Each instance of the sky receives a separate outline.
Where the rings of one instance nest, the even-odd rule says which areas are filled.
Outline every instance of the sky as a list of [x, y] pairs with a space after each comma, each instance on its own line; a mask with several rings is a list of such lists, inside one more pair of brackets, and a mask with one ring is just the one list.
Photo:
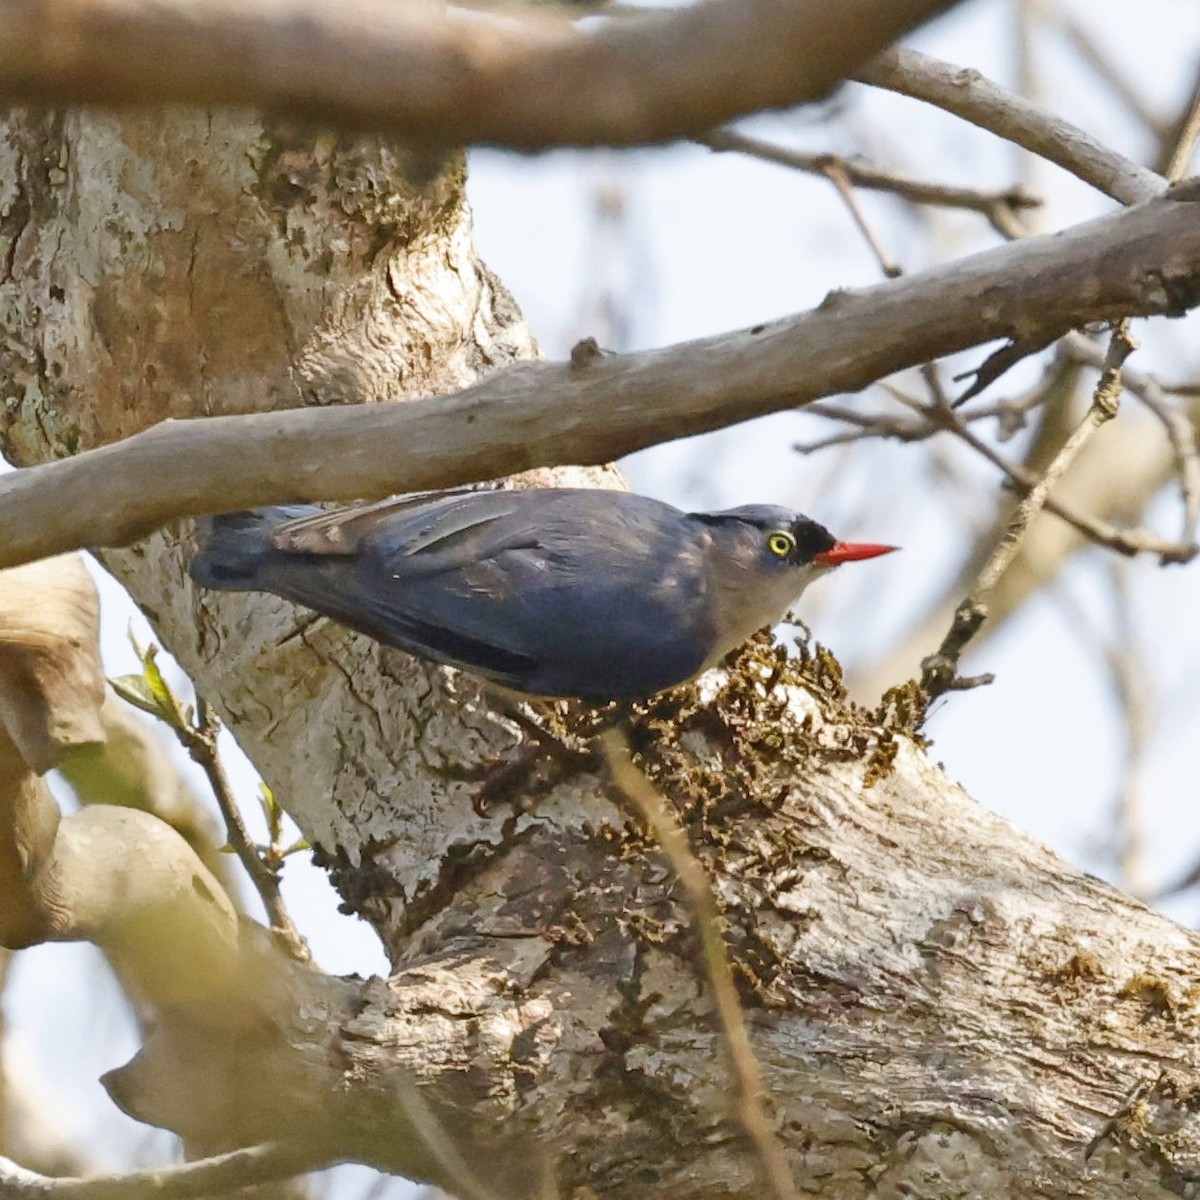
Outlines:
[[[830, 288], [875, 284], [880, 270], [827, 182], [767, 164], [687, 145], [658, 150], [517, 156], [493, 151], [472, 152], [469, 190], [481, 255], [513, 291], [547, 355], [561, 358], [581, 335], [620, 350], [641, 349], [734, 329], [811, 308]], [[1142, 778], [1148, 855], [1155, 878], [1169, 878], [1200, 853], [1200, 812], [1187, 753], [1200, 734], [1195, 678], [1200, 639], [1190, 615], [1200, 606], [1200, 568], [1166, 571], [1144, 561], [1124, 566], [1124, 601], [1113, 606], [1110, 558], [1091, 551], [964, 665], [998, 676], [992, 687], [949, 698], [931, 722], [934, 758], [978, 800], [1088, 870], [1112, 876], [1106, 838], [1124, 751], [1122, 729], [1096, 645], [1120, 629], [1146, 664], [1146, 688], [1155, 705], [1154, 739]], [[905, 552], [830, 578], [805, 593], [804, 617], [846, 663], [866, 667], [949, 575], [964, 551], [966, 531], [985, 522], [995, 503], [996, 481], [990, 471], [950, 446], [859, 445], [823, 456], [800, 456], [792, 445], [821, 431], [812, 418], [791, 413], [637, 454], [623, 464], [637, 490], [694, 509], [754, 502], [784, 503], [808, 512], [845, 537], [901, 544]], [[10, 1059], [41, 1090], [63, 1133], [95, 1149], [99, 1166], [161, 1162], [171, 1154], [171, 1140], [121, 1117], [95, 1082], [99, 1073], [127, 1060], [137, 1047], [118, 993], [91, 948], [52, 946], [21, 952], [5, 999]], [[763, 117], [748, 126], [755, 134], [808, 149], [853, 153], [913, 175], [986, 187], [1025, 178], [1029, 165], [1011, 148], [915, 103], [853, 87], [823, 110]], [[1200, 6], [1193, 0], [1077, 0], [1064, 6], [1082, 18], [1152, 107], [1169, 114], [1182, 102], [1200, 62]], [[1052, 30], [1041, 28], [1033, 44], [1043, 102], [1134, 158], [1146, 154], [1147, 138]], [[319, 872], [296, 856], [286, 867], [285, 897], [326, 970], [367, 974], [385, 969], [370, 929], [335, 912], [336, 900]], [[1014, 77], [1012, 2], [977, 0], [925, 31], [913, 45], [1011, 85]], [[860, 203], [906, 272], [996, 242], [973, 214], [944, 214], [915, 229], [903, 207], [886, 196], [866, 195]], [[1113, 209], [1111, 202], [1044, 164], [1028, 174], [1028, 187], [1048, 198], [1040, 228], [1049, 231]], [[113, 675], [136, 669], [125, 635], [131, 623], [143, 641], [152, 635], [111, 581], [102, 581], [106, 669]], [[1195, 374], [1197, 321], [1141, 330], [1149, 350]], [[330, 1187], [339, 1200], [364, 1194], [369, 1173], [341, 1169]], [[1188, 924], [1200, 920], [1200, 895], [1173, 900], [1167, 910]], [[1163, 496], [1150, 514], [1166, 530], [1176, 521], [1172, 497]], [[240, 793], [253, 802], [253, 776], [237, 766]], [[1020, 373], [995, 394], [1019, 390]], [[388, 1195], [412, 1193], [399, 1181]]]

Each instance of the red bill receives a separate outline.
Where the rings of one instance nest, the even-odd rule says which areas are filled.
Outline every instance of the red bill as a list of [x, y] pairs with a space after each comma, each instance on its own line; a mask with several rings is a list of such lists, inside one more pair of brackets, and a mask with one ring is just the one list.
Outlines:
[[828, 550], [815, 555], [813, 561], [821, 566], [834, 567], [844, 563], [869, 559], [890, 553], [899, 549], [899, 547], [889, 545], [866, 543], [838, 542]]

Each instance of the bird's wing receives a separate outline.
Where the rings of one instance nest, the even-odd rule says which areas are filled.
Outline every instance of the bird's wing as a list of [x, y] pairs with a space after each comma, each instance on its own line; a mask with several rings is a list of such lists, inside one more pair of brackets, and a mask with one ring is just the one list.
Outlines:
[[449, 491], [418, 493], [367, 503], [318, 511], [280, 523], [272, 531], [272, 543], [276, 549], [288, 552], [321, 555], [354, 555], [365, 538], [384, 528], [397, 534], [416, 529], [427, 520], [445, 519], [457, 514], [466, 515], [467, 502], [474, 501], [469, 511], [493, 512], [493, 508], [484, 501], [482, 509], [478, 501], [508, 493], [463, 488]]
[[462, 614], [433, 614], [414, 610], [399, 590], [371, 589], [355, 593], [349, 606], [343, 612], [327, 592], [319, 598], [319, 607], [351, 626], [384, 643], [445, 663], [481, 673], [520, 690], [522, 681], [530, 676], [537, 664], [536, 656], [513, 634], [494, 623], [462, 618]]
[[472, 501], [463, 512], [442, 514], [417, 537], [393, 541], [391, 532], [374, 544], [370, 567], [381, 584], [368, 589], [384, 620], [403, 626], [418, 649], [518, 686], [560, 680], [547, 690], [573, 692], [582, 685], [575, 681], [612, 666], [614, 654], [670, 658], [679, 633], [692, 637], [707, 574], [698, 545], [674, 544], [663, 562], [646, 556], [645, 546], [655, 544], [660, 509], [628, 501], [595, 505], [595, 493], [577, 495], [561, 490], [549, 495], [527, 492], [498, 493], [482, 506]]
[[[292, 598], [324, 612], [381, 641], [518, 685], [537, 661], [528, 626], [512, 608], [491, 602], [520, 596], [545, 579], [547, 559], [538, 532], [539, 497], [529, 491], [461, 491], [335, 510], [282, 523], [272, 533], [273, 544], [287, 556], [276, 565], [276, 579]], [[316, 575], [303, 562], [315, 555], [325, 560], [330, 570]]]

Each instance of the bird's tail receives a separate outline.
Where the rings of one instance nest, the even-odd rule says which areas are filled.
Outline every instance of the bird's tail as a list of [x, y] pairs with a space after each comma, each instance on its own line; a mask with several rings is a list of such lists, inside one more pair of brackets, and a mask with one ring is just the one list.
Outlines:
[[205, 587], [222, 590], [256, 590], [260, 584], [261, 572], [277, 553], [271, 541], [271, 533], [281, 522], [297, 515], [300, 510], [285, 508], [267, 508], [226, 514], [199, 520], [197, 526], [201, 541], [200, 549], [189, 564], [189, 573], [193, 580]]

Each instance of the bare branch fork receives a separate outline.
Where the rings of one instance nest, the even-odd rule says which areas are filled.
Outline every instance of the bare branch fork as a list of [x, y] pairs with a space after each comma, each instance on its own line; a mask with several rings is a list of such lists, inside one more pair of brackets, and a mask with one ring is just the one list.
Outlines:
[[[1133, 204], [1159, 195], [1182, 171], [1165, 178], [1112, 150], [1084, 130], [982, 76], [978, 71], [950, 64], [906, 48], [892, 48], [873, 59], [859, 74], [858, 81], [926, 102], [1043, 157], [1122, 203]], [[847, 182], [860, 187], [889, 191], [917, 203], [965, 208], [983, 213], [1002, 235], [1011, 237], [1022, 232], [1015, 224], [1016, 210], [1040, 203], [1017, 188], [999, 192], [945, 186], [909, 179], [829, 154], [808, 154], [767, 143], [732, 129], [716, 129], [695, 140], [717, 151], [736, 151], [771, 162]], [[1187, 144], [1186, 125], [1179, 139]], [[1175, 153], [1173, 163], [1187, 160]]]
[[883, 170], [866, 163], [829, 153], [808, 153], [752, 137], [734, 128], [719, 128], [696, 139], [697, 143], [719, 152], [734, 152], [808, 173], [831, 178], [837, 175], [852, 185], [869, 190], [889, 192], [915, 204], [964, 209], [982, 214], [995, 224], [1023, 209], [1041, 206], [1041, 198], [1030, 195], [1018, 186], [1000, 190], [984, 190], [930, 182]]
[[590, 356], [579, 365], [540, 362], [511, 367], [453, 395], [392, 405], [338, 406], [164, 423], [118, 443], [13, 474], [0, 481], [1, 567], [72, 549], [126, 544], [174, 518], [286, 501], [363, 499], [490, 478], [542, 465], [605, 462], [644, 447], [799, 406], [835, 392], [854, 392], [891, 373], [997, 339], [1053, 338], [1081, 325], [1133, 315], [1180, 315], [1200, 302], [1200, 186], [1188, 182], [1155, 200], [1055, 235], [1004, 246], [919, 274], [853, 292], [834, 292], [815, 310], [773, 323], [659, 350], [623, 356]]

